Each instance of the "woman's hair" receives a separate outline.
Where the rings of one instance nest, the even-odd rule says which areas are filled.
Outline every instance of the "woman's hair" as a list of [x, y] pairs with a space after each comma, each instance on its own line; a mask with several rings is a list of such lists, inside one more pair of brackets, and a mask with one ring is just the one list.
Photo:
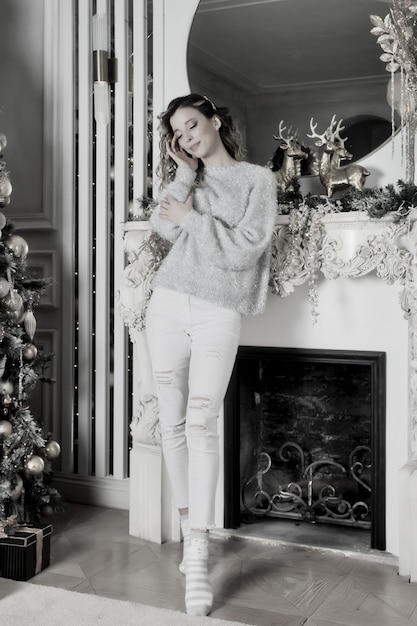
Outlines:
[[[160, 134], [160, 161], [156, 171], [161, 180], [161, 184], [163, 185], [172, 180], [175, 176], [177, 165], [175, 161], [169, 156], [166, 146], [173, 138], [173, 132], [170, 122], [171, 118], [178, 109], [186, 107], [191, 107], [197, 110], [210, 120], [213, 116], [217, 116], [221, 122], [219, 130], [220, 136], [227, 151], [235, 160], [242, 160], [245, 154], [242, 145], [241, 135], [230, 114], [228, 108], [224, 107], [217, 107], [208, 97], [193, 93], [191, 94], [173, 99], [169, 104], [167, 109], [159, 115], [158, 119], [160, 120], [159, 130]], [[196, 183], [202, 180], [204, 167], [202, 161], [199, 160]]]

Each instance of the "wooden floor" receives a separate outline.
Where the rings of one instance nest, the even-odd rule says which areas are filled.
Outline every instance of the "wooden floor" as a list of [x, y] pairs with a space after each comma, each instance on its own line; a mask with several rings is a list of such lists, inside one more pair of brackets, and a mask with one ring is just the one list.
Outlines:
[[[211, 540], [210, 573], [215, 599], [212, 616], [256, 625], [281, 626], [403, 626], [417, 624], [417, 584], [411, 584], [397, 575], [397, 562], [394, 557], [381, 553], [362, 556], [352, 556], [344, 552], [235, 537], [213, 536]], [[184, 578], [177, 568], [182, 548], [176, 543], [154, 544], [128, 536], [128, 512], [73, 504], [68, 514], [53, 520], [54, 530], [51, 545], [51, 565], [29, 582], [173, 609], [183, 613]]]

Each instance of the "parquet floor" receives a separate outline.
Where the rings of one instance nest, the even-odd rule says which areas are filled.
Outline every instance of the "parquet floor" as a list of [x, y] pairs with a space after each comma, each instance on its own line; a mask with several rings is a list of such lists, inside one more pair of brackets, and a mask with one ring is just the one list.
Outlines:
[[[417, 624], [417, 584], [411, 584], [397, 575], [397, 562], [394, 557], [381, 553], [355, 557], [341, 551], [302, 547], [295, 545], [215, 535], [211, 541], [210, 572], [215, 598], [212, 616], [263, 626], [408, 626]], [[29, 582], [47, 585], [183, 611], [184, 578], [177, 568], [182, 548], [176, 542], [159, 545], [128, 536], [128, 512], [74, 504], [65, 516], [54, 521], [50, 566]]]

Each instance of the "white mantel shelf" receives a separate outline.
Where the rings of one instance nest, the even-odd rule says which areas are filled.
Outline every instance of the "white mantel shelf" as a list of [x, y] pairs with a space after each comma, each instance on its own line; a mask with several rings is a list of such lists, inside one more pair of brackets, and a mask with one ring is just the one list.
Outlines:
[[[320, 241], [319, 262], [313, 269], [329, 280], [340, 278], [356, 278], [373, 273], [388, 284], [398, 283], [401, 287], [400, 305], [408, 322], [409, 350], [409, 416], [404, 416], [409, 425], [408, 445], [409, 451], [408, 461], [401, 469], [399, 478], [400, 506], [399, 572], [417, 583], [417, 464], [417, 293], [416, 254], [417, 248], [416, 215], [412, 214], [407, 220], [396, 221], [390, 214], [379, 219], [371, 219], [366, 212], [328, 213], [322, 219], [323, 229]], [[178, 538], [178, 519], [172, 509], [167, 481], [161, 465], [157, 409], [154, 387], [149, 365], [144, 324], [144, 311], [150, 295], [153, 272], [152, 257], [146, 243], [151, 233], [149, 222], [129, 221], [123, 225], [125, 246], [128, 262], [120, 289], [120, 312], [128, 327], [134, 346], [136, 367], [135, 382], [137, 397], [131, 427], [133, 442], [131, 454], [131, 534], [156, 541]], [[271, 268], [271, 284], [274, 293], [286, 298], [300, 285], [311, 280], [312, 248], [294, 240], [289, 229], [289, 216], [279, 214], [276, 221]]]

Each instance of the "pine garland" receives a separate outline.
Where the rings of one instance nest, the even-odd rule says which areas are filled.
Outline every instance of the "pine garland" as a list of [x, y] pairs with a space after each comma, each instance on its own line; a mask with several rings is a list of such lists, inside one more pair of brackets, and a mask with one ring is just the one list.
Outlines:
[[410, 182], [399, 180], [396, 185], [390, 184], [384, 187], [365, 188], [360, 191], [351, 187], [340, 199], [330, 199], [326, 196], [309, 194], [303, 196], [300, 192], [300, 186], [297, 182], [294, 186], [294, 190], [278, 194], [279, 215], [289, 215], [291, 211], [298, 210], [303, 205], [312, 208], [326, 207], [326, 212], [333, 212], [337, 213], [363, 211], [367, 213], [369, 217], [379, 219], [389, 214], [396, 221], [403, 219], [409, 214], [411, 210], [417, 207], [417, 186]]

